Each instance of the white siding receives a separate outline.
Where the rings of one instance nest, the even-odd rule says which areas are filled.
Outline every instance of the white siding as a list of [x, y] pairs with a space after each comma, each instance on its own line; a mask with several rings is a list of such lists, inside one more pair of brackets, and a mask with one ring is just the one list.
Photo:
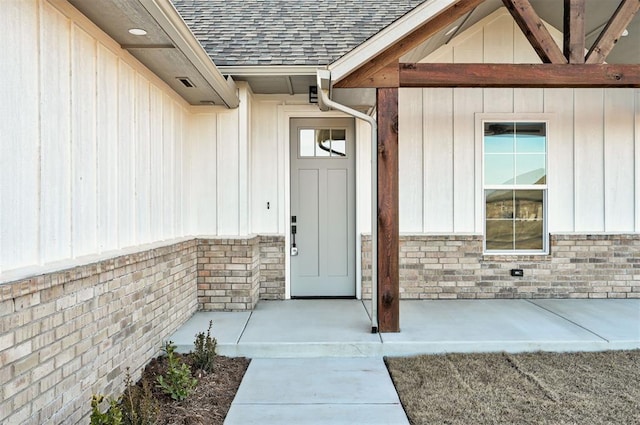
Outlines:
[[[423, 104], [423, 90], [416, 90], [400, 89], [399, 94], [399, 103], [404, 106], [403, 114], [399, 114], [399, 132], [406, 136], [399, 145], [399, 202], [403, 207], [400, 211], [400, 225], [404, 232], [422, 232], [423, 226], [423, 217], [422, 210], [424, 177], [423, 168], [423, 122], [422, 118]], [[370, 185], [369, 180], [362, 183]]]
[[475, 122], [468, 118], [482, 108], [483, 98], [483, 91], [479, 89], [454, 89], [454, 104], [453, 141], [454, 145], [453, 158], [453, 193], [454, 205], [453, 226], [455, 232], [468, 233], [475, 231], [476, 221], [473, 211], [476, 207], [476, 198], [479, 194], [475, 176], [476, 172], [475, 133]]
[[[482, 160], [475, 118], [480, 113], [504, 114], [505, 120], [514, 114], [533, 116], [539, 113], [550, 114], [548, 157], [548, 198], [549, 232], [629, 232], [638, 230], [637, 152], [639, 120], [638, 90], [630, 89], [402, 89], [400, 105], [400, 232], [482, 232]], [[427, 62], [447, 61], [460, 63], [479, 62], [540, 62], [507, 11], [502, 9], [477, 24], [422, 61]], [[554, 30], [552, 36], [558, 41], [563, 37]]]
[[72, 94], [71, 98], [72, 126], [72, 238], [73, 256], [79, 256], [86, 255], [97, 251], [97, 216], [96, 179], [97, 163], [96, 138], [96, 61], [97, 41], [75, 24], [72, 28], [72, 38], [71, 42], [72, 50]]
[[124, 62], [119, 61], [119, 80], [118, 129], [118, 158], [117, 189], [118, 199], [117, 203], [118, 241], [119, 246], [126, 247], [134, 245], [136, 240], [136, 211], [135, 204], [136, 188], [135, 184], [136, 158], [136, 121], [131, 117], [135, 117], [136, 105], [136, 75], [134, 69]]
[[218, 113], [217, 140], [217, 161], [216, 165], [217, 177], [217, 190], [218, 220], [218, 235], [239, 235], [239, 171], [239, 152], [238, 115], [235, 111], [225, 112]]
[[613, 89], [609, 89], [604, 91], [604, 138], [605, 142], [604, 161], [604, 186], [606, 190], [604, 197], [605, 231], [610, 232], [626, 231], [634, 228], [635, 220], [635, 202], [634, 175], [635, 171], [634, 146], [634, 92], [630, 90], [621, 91]]
[[137, 75], [136, 82], [135, 103], [135, 118], [136, 122], [135, 135], [135, 185], [136, 237], [135, 242], [140, 244], [150, 242], [152, 238], [151, 235], [151, 183], [150, 174], [151, 170], [150, 151], [150, 82], [140, 75]]
[[548, 213], [550, 218], [547, 229], [551, 232], [572, 232], [575, 228], [574, 218], [575, 214], [575, 195], [574, 124], [574, 99], [573, 92], [562, 89], [544, 90], [545, 111], [552, 114], [556, 118], [548, 129], [550, 136], [548, 148], [548, 166], [551, 171], [548, 176]]
[[238, 233], [242, 235], [246, 234], [250, 232], [251, 223], [252, 179], [251, 181], [252, 169], [252, 110], [253, 112], [252, 104], [253, 100], [251, 91], [248, 84], [244, 82], [239, 82], [239, 95], [241, 106], [238, 110], [238, 182], [238, 192], [239, 196], [238, 205]]
[[6, 84], [0, 85], [0, 143], [0, 272], [105, 252], [184, 235], [182, 222], [183, 146], [190, 107], [167, 86], [74, 9], [62, 2], [11, 0], [3, 4], [0, 21], [6, 60], [0, 63]]
[[213, 113], [194, 114], [189, 120], [189, 136], [184, 146], [185, 182], [185, 218], [186, 226], [185, 231], [189, 234], [196, 234], [213, 235], [217, 234], [217, 153], [217, 115]]
[[574, 124], [575, 138], [575, 198], [576, 202], [575, 211], [575, 230], [579, 232], [591, 232], [604, 231], [604, 199], [605, 195], [604, 180], [604, 159], [603, 90], [599, 89], [575, 90]]
[[[71, 252], [71, 149], [70, 76], [70, 49], [69, 44], [71, 28], [69, 20], [48, 4], [44, 4], [42, 30], [41, 38], [41, 107], [40, 122], [41, 158], [41, 180], [48, 183], [42, 186], [40, 195], [41, 203], [40, 225], [41, 231], [41, 261], [45, 263], [70, 258]], [[30, 258], [31, 263], [36, 259]]]
[[0, 85], [0, 140], [2, 144], [0, 159], [0, 269], [15, 265], [27, 265], [39, 257], [39, 152], [40, 148], [38, 123], [39, 119], [39, 76], [38, 55], [39, 43], [37, 18], [39, 5], [36, 1], [14, 1], [7, 5], [3, 4], [0, 18], [3, 59], [0, 63], [3, 81]]
[[117, 181], [119, 160], [118, 145], [118, 91], [113, 89], [118, 86], [118, 57], [100, 44], [98, 48], [97, 91], [97, 117], [101, 118], [96, 120], [97, 132], [97, 145], [96, 149], [97, 159], [97, 219], [99, 250], [103, 252], [118, 248], [118, 213], [113, 208], [117, 206], [118, 198], [118, 186]]
[[285, 212], [279, 209], [278, 192], [283, 189], [277, 184], [279, 168], [283, 166], [284, 158], [279, 158], [278, 143], [278, 122], [277, 103], [274, 101], [254, 102], [251, 124], [253, 129], [251, 165], [252, 173], [252, 228], [254, 232], [274, 234], [278, 232], [279, 215]]

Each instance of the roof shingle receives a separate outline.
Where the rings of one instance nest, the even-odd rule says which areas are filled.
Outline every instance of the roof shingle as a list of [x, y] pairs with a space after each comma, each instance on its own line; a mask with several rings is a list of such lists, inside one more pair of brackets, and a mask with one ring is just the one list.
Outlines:
[[425, 0], [393, 0], [385, 1], [363, 0], [172, 0], [177, 9], [214, 62], [220, 66], [301, 65], [325, 65], [335, 61], [420, 4]]

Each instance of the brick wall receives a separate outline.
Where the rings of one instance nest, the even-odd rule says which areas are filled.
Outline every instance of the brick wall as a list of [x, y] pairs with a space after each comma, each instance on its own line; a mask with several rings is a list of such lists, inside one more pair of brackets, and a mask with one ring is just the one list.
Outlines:
[[[549, 255], [519, 256], [482, 255], [482, 235], [404, 235], [400, 237], [400, 293], [402, 299], [460, 299], [503, 298], [640, 298], [640, 235], [551, 235]], [[370, 236], [364, 235], [362, 239], [362, 289], [364, 298], [371, 298], [371, 273]], [[510, 270], [515, 268], [524, 269], [524, 277], [511, 277]]]
[[125, 367], [129, 367], [134, 380], [138, 379], [144, 366], [159, 354], [162, 343], [199, 308], [213, 310], [251, 310], [260, 299], [284, 299], [284, 236], [253, 236], [229, 238], [195, 239], [124, 255], [34, 277], [0, 284], [0, 423], [17, 424], [59, 424], [88, 423], [91, 396], [94, 392], [116, 397], [122, 392]]
[[238, 311], [253, 310], [259, 299], [272, 300], [282, 300], [285, 295], [285, 271], [284, 236], [251, 236], [245, 237], [198, 239], [198, 302], [200, 310], [215, 311]]
[[0, 423], [15, 424], [61, 424], [88, 423], [91, 394], [119, 395], [123, 388], [124, 369], [130, 367], [134, 379], [138, 378], [142, 369], [150, 359], [158, 355], [163, 341], [189, 318], [197, 310], [196, 283], [196, 241], [192, 240], [121, 256], [28, 279], [0, 284]]
[[260, 236], [245, 237], [198, 239], [198, 264], [197, 269], [198, 305], [201, 310], [232, 311], [252, 310], [258, 302], [259, 291], [260, 251]]
[[284, 236], [261, 236], [260, 245], [260, 300], [285, 300], [285, 240]]

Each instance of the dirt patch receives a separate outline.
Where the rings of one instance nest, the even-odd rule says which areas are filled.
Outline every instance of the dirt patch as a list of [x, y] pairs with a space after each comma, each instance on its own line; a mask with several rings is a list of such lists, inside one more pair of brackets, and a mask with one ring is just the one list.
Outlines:
[[[158, 425], [222, 425], [249, 364], [249, 359], [243, 358], [232, 358], [217, 356], [213, 372], [206, 373], [194, 370], [194, 375], [198, 380], [197, 386], [193, 393], [184, 400], [179, 402], [172, 399], [155, 386], [157, 376], [166, 372], [167, 366], [167, 360], [165, 356], [154, 359], [145, 369], [141, 379], [145, 379], [151, 384], [154, 397], [159, 401]], [[191, 366], [191, 359], [189, 355], [180, 356], [183, 361]]]
[[640, 424], [640, 350], [591, 353], [455, 354], [385, 359], [388, 368], [411, 424], [582, 424]]

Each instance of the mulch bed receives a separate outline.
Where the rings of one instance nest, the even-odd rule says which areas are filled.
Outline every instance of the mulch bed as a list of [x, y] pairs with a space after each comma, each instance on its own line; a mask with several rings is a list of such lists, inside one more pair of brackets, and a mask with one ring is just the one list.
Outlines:
[[593, 424], [640, 425], [640, 350], [590, 353], [454, 354], [385, 359], [404, 408], [412, 424]]
[[[153, 395], [159, 402], [158, 425], [222, 425], [249, 364], [250, 360], [245, 358], [232, 358], [217, 356], [213, 372], [207, 373], [196, 371], [191, 367], [194, 375], [198, 380], [197, 388], [183, 401], [174, 401], [160, 389], [155, 386], [157, 376], [166, 373], [167, 360], [165, 355], [152, 360], [150, 364], [145, 368], [140, 382], [145, 379], [152, 384]], [[180, 355], [181, 360], [191, 366], [191, 360], [189, 355]]]

